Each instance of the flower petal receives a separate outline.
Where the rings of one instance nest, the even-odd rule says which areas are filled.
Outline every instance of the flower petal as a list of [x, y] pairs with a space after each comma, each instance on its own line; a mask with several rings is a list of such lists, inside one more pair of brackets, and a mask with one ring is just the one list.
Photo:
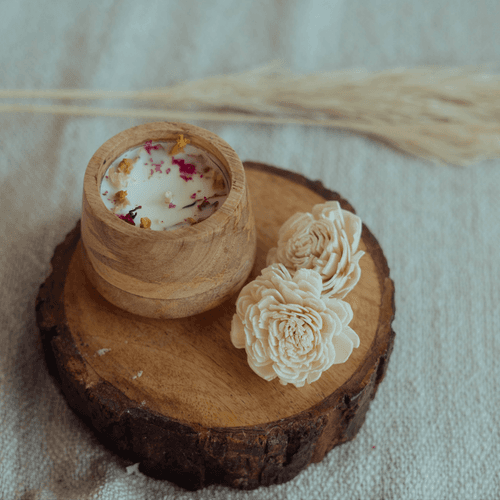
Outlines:
[[269, 363], [260, 365], [255, 363], [255, 362], [249, 355], [247, 358], [250, 368], [259, 376], [267, 381], [270, 381], [278, 377], [273, 368], [273, 363], [270, 361]]
[[232, 319], [230, 336], [233, 344], [236, 348], [243, 348], [246, 344], [245, 339], [245, 335], [244, 326], [239, 316], [235, 314]]
[[362, 227], [362, 223], [360, 218], [354, 214], [348, 211], [344, 211], [344, 227], [348, 235], [350, 235], [349, 241], [351, 248], [352, 252], [355, 253], [358, 247], [361, 235]]
[[277, 257], [277, 249], [276, 247], [272, 247], [268, 252], [266, 260], [266, 266], [270, 266], [270, 265], [275, 263], [278, 262]]
[[280, 291], [284, 299], [285, 303], [289, 303], [301, 305], [303, 304], [303, 300], [299, 294], [293, 291], [285, 285], [281, 287], [280, 286]]
[[308, 373], [307, 378], [307, 383], [311, 384], [312, 383], [316, 381], [321, 377], [322, 371], [320, 370], [315, 370], [317, 371], [312, 371]]
[[353, 342], [353, 346], [354, 348], [358, 348], [360, 344], [360, 340], [359, 337], [353, 329], [348, 326], [346, 326], [343, 331], [344, 334]]
[[340, 335], [334, 337], [333, 342], [335, 349], [335, 358], [333, 363], [336, 364], [344, 363], [348, 359], [352, 352], [353, 348], [353, 342], [345, 334], [341, 333]]
[[327, 303], [327, 307], [331, 310], [335, 312], [335, 313], [339, 318], [343, 326], [348, 325], [353, 317], [353, 313], [352, 308], [349, 303], [339, 299], [330, 299]]
[[304, 230], [309, 226], [313, 219], [312, 215], [308, 213], [297, 213], [292, 216], [280, 227], [279, 234], [279, 240], [288, 241], [292, 235], [296, 233], [300, 233]]
[[[313, 207], [312, 214], [315, 219], [320, 219], [318, 218], [324, 217], [332, 219], [335, 218], [335, 214], [337, 214], [341, 209], [339, 202], [330, 200], [322, 204], [318, 204]], [[329, 215], [333, 212], [333, 216]]]
[[305, 291], [310, 290], [310, 288], [302, 288], [305, 284], [301, 285], [301, 283], [306, 283], [312, 286], [314, 294], [317, 290], [321, 290], [322, 286], [322, 280], [321, 276], [317, 271], [310, 269], [300, 269], [294, 274], [293, 281], [298, 284], [301, 289]]
[[253, 345], [252, 348], [254, 356], [255, 359], [258, 364], [263, 363], [270, 359], [269, 358], [266, 348], [262, 340], [258, 339]]

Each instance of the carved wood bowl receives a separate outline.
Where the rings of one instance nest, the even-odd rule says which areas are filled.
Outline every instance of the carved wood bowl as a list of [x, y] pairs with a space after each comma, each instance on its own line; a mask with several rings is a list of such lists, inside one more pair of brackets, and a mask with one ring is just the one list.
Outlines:
[[[91, 283], [105, 299], [125, 311], [151, 318], [180, 318], [198, 314], [218, 306], [242, 287], [252, 269], [256, 253], [256, 232], [243, 165], [233, 149], [223, 140], [207, 130], [191, 125], [180, 123], [159, 122], [144, 124], [121, 132], [103, 144], [90, 160], [84, 178], [81, 234], [83, 243], [82, 256], [85, 272]], [[229, 197], [213, 215], [197, 224], [168, 231], [145, 230], [127, 223], [115, 216], [104, 204], [100, 195], [101, 181], [111, 163], [129, 149], [142, 145], [147, 141], [175, 141], [180, 133], [189, 139], [192, 145], [213, 155], [227, 171], [230, 181]]]

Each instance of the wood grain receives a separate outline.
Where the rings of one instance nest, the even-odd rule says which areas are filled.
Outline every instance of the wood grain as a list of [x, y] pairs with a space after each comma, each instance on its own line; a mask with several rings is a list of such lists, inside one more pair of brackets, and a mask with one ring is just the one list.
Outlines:
[[[248, 367], [245, 351], [233, 348], [229, 338], [230, 324], [234, 311], [235, 296], [211, 311], [181, 319], [162, 320], [136, 316], [113, 306], [97, 293], [83, 271], [82, 248], [78, 226], [54, 254], [54, 271], [41, 288], [37, 303], [37, 318], [46, 349], [48, 365], [59, 381], [70, 404], [96, 431], [103, 442], [126, 458], [141, 462], [141, 470], [152, 476], [171, 480], [189, 489], [195, 489], [214, 483], [247, 489], [283, 482], [292, 478], [310, 463], [320, 461], [331, 448], [354, 437], [364, 420], [367, 409], [385, 372], [394, 339], [391, 325], [394, 314], [394, 289], [382, 250], [369, 230], [364, 225], [360, 248], [366, 252], [360, 262], [362, 273], [360, 281], [346, 299], [353, 308], [354, 318], [350, 325], [359, 335], [361, 344], [345, 364], [332, 366], [318, 381], [300, 389], [262, 380]], [[245, 168], [257, 226], [257, 257], [249, 280], [258, 275], [264, 266], [268, 249], [276, 244], [278, 228], [292, 213], [311, 210], [314, 205], [329, 199], [337, 199], [344, 209], [352, 210], [351, 206], [337, 194], [301, 176], [264, 165], [246, 162]]]
[[[244, 169], [238, 156], [226, 142], [207, 130], [187, 124], [160, 122], [140, 125], [119, 133], [101, 146], [89, 162], [84, 179], [82, 214], [82, 237], [83, 249], [80, 254], [86, 274], [96, 289], [110, 302], [127, 311], [144, 316], [159, 318], [177, 318], [208, 310], [220, 304], [240, 289], [252, 269], [255, 255], [256, 235], [254, 219], [249, 201]], [[148, 231], [121, 221], [105, 207], [100, 194], [101, 180], [110, 164], [123, 153], [148, 141], [174, 141], [181, 134], [190, 139], [191, 145], [214, 155], [228, 173], [231, 181], [228, 198], [214, 214], [198, 224], [173, 231]]]

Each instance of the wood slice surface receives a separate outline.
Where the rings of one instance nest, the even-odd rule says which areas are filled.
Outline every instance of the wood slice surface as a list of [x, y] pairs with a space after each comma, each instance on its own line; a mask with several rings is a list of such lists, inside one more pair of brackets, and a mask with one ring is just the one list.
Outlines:
[[[169, 480], [192, 491], [215, 483], [245, 489], [287, 482], [312, 462], [319, 462], [332, 448], [353, 438], [364, 421], [367, 410], [385, 373], [395, 336], [391, 326], [394, 315], [394, 287], [384, 255], [377, 241], [364, 224], [359, 248], [366, 252], [360, 262], [362, 272], [360, 282], [345, 299], [352, 306], [354, 317], [350, 325], [360, 338], [360, 345], [345, 364], [334, 365], [315, 382], [302, 388], [262, 380], [248, 367], [245, 350], [233, 348], [229, 334], [236, 296], [215, 309], [189, 318], [165, 320], [140, 317], [117, 308], [101, 297], [88, 281], [82, 267], [79, 223], [56, 249], [52, 261], [52, 272], [40, 289], [37, 301], [37, 319], [49, 369], [58, 381], [70, 405], [94, 430], [103, 443], [126, 459], [140, 463], [140, 471], [153, 477]], [[245, 168], [258, 235], [256, 262], [249, 280], [254, 279], [264, 267], [268, 250], [276, 245], [279, 227], [295, 212], [310, 212], [313, 206], [326, 200], [338, 200], [343, 209], [354, 211], [350, 204], [335, 193], [300, 175], [262, 164], [245, 162]]]

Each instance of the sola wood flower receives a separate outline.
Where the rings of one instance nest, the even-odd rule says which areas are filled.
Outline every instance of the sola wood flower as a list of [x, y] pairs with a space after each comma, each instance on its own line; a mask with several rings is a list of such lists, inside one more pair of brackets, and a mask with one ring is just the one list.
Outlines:
[[297, 213], [287, 220], [281, 227], [279, 231], [279, 238], [277, 247], [270, 249], [267, 258], [267, 265], [275, 263], [281, 263], [292, 273], [300, 269], [311, 269], [316, 271], [322, 276], [322, 294], [330, 298], [343, 298], [352, 290], [359, 280], [361, 273], [359, 262], [360, 258], [364, 255], [363, 251], [357, 251], [360, 239], [362, 227], [361, 219], [350, 212], [340, 208], [340, 204], [335, 201], [331, 201], [314, 206], [312, 213]]
[[268, 381], [278, 378], [283, 385], [289, 383], [301, 388], [306, 382], [311, 383], [319, 379], [322, 373], [334, 364], [345, 362], [351, 354], [354, 347], [359, 347], [359, 337], [348, 325], [354, 315], [349, 304], [341, 300], [321, 297], [321, 277], [316, 271], [301, 269], [292, 277], [286, 268], [279, 263], [263, 269], [262, 274], [243, 288], [238, 298], [231, 328], [231, 341], [236, 348], [245, 348], [249, 365], [256, 374]]

